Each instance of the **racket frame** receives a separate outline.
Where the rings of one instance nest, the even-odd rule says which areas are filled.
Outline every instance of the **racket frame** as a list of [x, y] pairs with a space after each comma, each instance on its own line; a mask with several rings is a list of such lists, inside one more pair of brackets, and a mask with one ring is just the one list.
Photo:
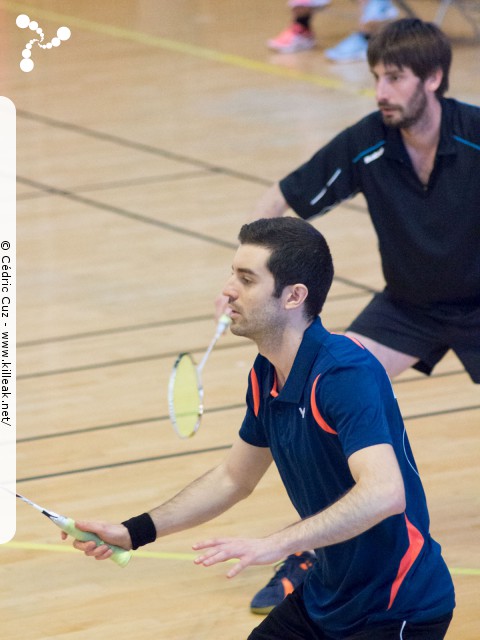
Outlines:
[[[231, 323], [231, 318], [225, 312], [218, 321], [214, 335], [198, 366], [197, 366], [193, 357], [190, 352], [184, 352], [179, 354], [175, 362], [170, 375], [168, 387], [168, 408], [170, 420], [176, 433], [180, 438], [185, 439], [192, 437], [198, 430], [200, 426], [204, 410], [204, 390], [201, 376], [204, 367], [216, 343]], [[197, 419], [193, 428], [189, 434], [183, 434], [179, 429], [174, 406], [174, 394], [175, 382], [178, 369], [180, 363], [184, 357], [188, 357], [192, 362], [196, 375], [196, 383], [199, 399]]]

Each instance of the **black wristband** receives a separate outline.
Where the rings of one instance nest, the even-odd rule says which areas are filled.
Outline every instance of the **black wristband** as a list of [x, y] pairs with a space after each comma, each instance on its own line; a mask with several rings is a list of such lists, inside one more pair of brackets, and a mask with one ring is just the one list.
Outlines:
[[132, 549], [135, 550], [139, 547], [155, 541], [157, 536], [156, 533], [156, 529], [153, 521], [151, 517], [147, 512], [143, 514], [129, 519], [129, 520], [122, 522], [129, 532], [132, 544]]

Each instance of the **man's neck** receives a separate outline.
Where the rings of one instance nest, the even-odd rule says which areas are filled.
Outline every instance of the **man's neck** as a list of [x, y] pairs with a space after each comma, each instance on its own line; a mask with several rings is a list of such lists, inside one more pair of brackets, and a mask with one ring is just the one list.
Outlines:
[[442, 109], [440, 102], [436, 97], [432, 97], [431, 101], [421, 119], [409, 128], [401, 129], [401, 134], [404, 142], [407, 147], [419, 150], [424, 149], [430, 149], [434, 146], [436, 150], [440, 136], [441, 118]]
[[402, 129], [401, 133], [405, 147], [410, 158], [414, 169], [421, 183], [426, 187], [429, 183], [435, 162], [436, 154], [440, 138], [441, 116], [441, 105], [435, 97], [432, 101], [422, 118], [414, 125], [406, 129]]
[[279, 391], [282, 389], [287, 379], [292, 367], [299, 348], [305, 331], [312, 322], [304, 320], [294, 325], [287, 325], [283, 330], [280, 336], [276, 335], [275, 340], [265, 340], [257, 344], [260, 354], [270, 361], [275, 369], [277, 380], [277, 386]]

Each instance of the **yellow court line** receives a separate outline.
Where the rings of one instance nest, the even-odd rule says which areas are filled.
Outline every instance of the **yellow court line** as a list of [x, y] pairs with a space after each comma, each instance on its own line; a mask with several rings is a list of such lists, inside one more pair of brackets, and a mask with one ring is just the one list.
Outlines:
[[[64, 552], [73, 553], [80, 553], [71, 544], [67, 542], [64, 544], [55, 544], [35, 543], [15, 541], [10, 541], [0, 546], [0, 551], [2, 547], [30, 551]], [[192, 561], [199, 554], [189, 553], [174, 553], [160, 552], [136, 551], [131, 553], [136, 557], [140, 557], [167, 560], [185, 560]]]
[[[79, 553], [70, 543], [58, 544], [33, 543], [16, 541], [11, 541], [0, 545], [0, 553], [2, 547], [30, 551], [37, 551]], [[178, 553], [142, 551], [131, 552], [134, 557], [165, 560], [183, 560], [192, 562], [200, 554], [196, 553]], [[229, 560], [230, 563], [237, 561], [235, 560]]]
[[374, 92], [370, 89], [363, 89], [346, 84], [342, 81], [279, 66], [251, 59], [241, 56], [225, 53], [212, 49], [201, 47], [184, 42], [151, 35], [145, 33], [88, 20], [77, 17], [39, 8], [32, 5], [7, 0], [1, 3], [9, 12], [22, 12], [37, 20], [43, 18], [56, 22], [60, 26], [67, 26], [71, 29], [76, 28], [95, 33], [148, 46], [188, 55], [198, 58], [205, 59], [239, 68], [281, 77], [287, 79], [305, 82], [325, 88], [341, 91], [361, 96], [373, 96]]
[[[31, 551], [38, 551], [79, 553], [79, 551], [73, 548], [69, 543], [59, 545], [11, 541], [0, 546], [0, 554], [2, 547]], [[141, 558], [165, 560], [183, 560], [192, 562], [199, 555], [195, 553], [181, 553], [163, 552], [141, 551], [134, 551], [132, 556]], [[459, 576], [480, 576], [480, 569], [470, 568], [449, 568], [451, 574]], [[226, 562], [234, 563], [238, 561], [233, 559]]]

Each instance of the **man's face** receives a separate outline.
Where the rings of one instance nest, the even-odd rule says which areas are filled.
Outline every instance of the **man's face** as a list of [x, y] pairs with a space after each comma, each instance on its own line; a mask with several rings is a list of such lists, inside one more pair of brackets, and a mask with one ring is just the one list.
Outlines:
[[274, 297], [274, 278], [266, 265], [270, 255], [270, 250], [260, 246], [244, 244], [240, 246], [235, 255], [232, 267], [232, 273], [223, 290], [223, 294], [229, 298], [229, 307], [231, 311], [231, 331], [236, 335], [247, 337], [257, 342], [262, 341], [276, 334], [284, 326], [285, 320], [283, 296], [279, 298]]
[[377, 103], [384, 122], [388, 126], [405, 129], [417, 124], [427, 112], [428, 102], [428, 93], [424, 83], [407, 67], [400, 68], [392, 65], [385, 66], [380, 63], [371, 69], [375, 79]]

